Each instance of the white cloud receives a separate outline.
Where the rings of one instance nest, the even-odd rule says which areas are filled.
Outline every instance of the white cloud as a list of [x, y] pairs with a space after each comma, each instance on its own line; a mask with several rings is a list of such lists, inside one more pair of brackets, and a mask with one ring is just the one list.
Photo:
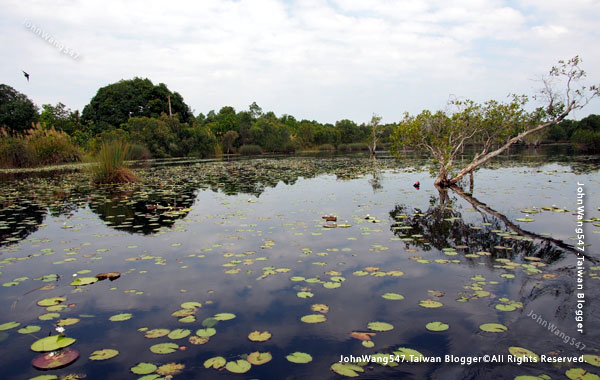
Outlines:
[[[183, 95], [187, 103], [199, 113], [231, 104], [240, 110], [256, 100], [263, 108], [304, 118], [333, 122], [344, 117], [366, 122], [373, 111], [381, 114], [385, 120], [397, 120], [405, 110], [417, 112], [424, 108], [441, 108], [450, 93], [482, 100], [501, 97], [510, 92], [528, 92], [532, 86], [528, 79], [543, 73], [559, 59], [579, 54], [584, 58], [584, 66], [592, 74], [600, 62], [595, 19], [600, 10], [596, 1], [576, 1], [567, 7], [555, 0], [523, 2], [465, 0], [461, 1], [335, 1], [219, 0], [195, 2], [175, 1], [167, 3], [155, 1], [108, 2], [93, 0], [51, 4], [40, 1], [29, 4], [9, 0], [0, 5], [0, 41], [7, 53], [0, 65], [0, 73], [6, 82], [33, 98], [38, 104], [61, 101], [73, 108], [82, 108], [101, 86], [132, 76], [148, 77], [155, 82], [163, 82]], [[74, 62], [25, 29], [21, 23], [26, 18], [36, 23], [67, 45], [81, 52], [81, 62]], [[23, 67], [32, 72], [32, 82], [26, 86], [19, 74]], [[597, 112], [598, 105], [588, 108]]]

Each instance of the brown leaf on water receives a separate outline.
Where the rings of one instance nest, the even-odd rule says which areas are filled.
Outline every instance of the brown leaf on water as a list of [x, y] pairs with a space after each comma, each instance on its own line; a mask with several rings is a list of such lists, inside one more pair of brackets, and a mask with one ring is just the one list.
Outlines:
[[376, 334], [377, 333], [361, 332], [356, 332], [356, 331], [350, 333], [350, 336], [356, 339], [363, 341], [370, 341], [372, 336], [375, 336]]

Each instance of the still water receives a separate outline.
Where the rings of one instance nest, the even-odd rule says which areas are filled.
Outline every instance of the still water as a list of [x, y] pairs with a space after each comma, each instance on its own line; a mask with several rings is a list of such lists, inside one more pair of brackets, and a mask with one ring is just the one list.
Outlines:
[[[597, 360], [600, 322], [598, 310], [600, 225], [598, 157], [545, 149], [510, 154], [476, 172], [473, 189], [466, 180], [463, 191], [438, 192], [423, 160], [410, 158], [399, 162], [383, 155], [376, 163], [363, 156], [277, 157], [229, 161], [168, 161], [134, 169], [143, 183], [123, 186], [93, 186], [86, 171], [3, 177], [0, 190], [0, 346], [2, 379], [28, 379], [47, 374], [58, 378], [121, 379], [337, 379], [357, 375], [362, 379], [512, 379], [521, 375], [565, 378], [565, 373], [600, 373]], [[79, 358], [64, 367], [43, 371], [32, 367], [32, 360], [45, 352], [35, 352], [29, 347], [43, 337], [58, 336], [57, 327], [75, 341], [63, 350], [77, 350]], [[582, 288], [578, 291], [577, 208], [579, 186], [585, 208]], [[340, 358], [380, 353], [405, 359], [405, 363], [340, 365]], [[587, 355], [588, 363], [517, 363], [512, 352], [554, 358]], [[583, 293], [583, 322], [579, 333], [576, 318], [578, 293]], [[460, 360], [483, 360], [485, 355], [495, 355], [497, 362], [461, 365]], [[118, 279], [97, 281], [96, 274], [119, 271]], [[407, 362], [422, 356], [442, 363]]]

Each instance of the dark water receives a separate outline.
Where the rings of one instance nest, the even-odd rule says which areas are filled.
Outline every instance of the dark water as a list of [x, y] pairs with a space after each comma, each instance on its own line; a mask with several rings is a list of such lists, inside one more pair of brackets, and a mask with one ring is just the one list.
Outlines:
[[[35, 176], [5, 176], [0, 187], [0, 311], [0, 324], [16, 321], [21, 325], [0, 332], [2, 379], [28, 379], [40, 375], [86, 375], [88, 379], [137, 379], [129, 369], [140, 362], [185, 364], [185, 368], [173, 379], [342, 379], [329, 368], [344, 355], [389, 354], [401, 347], [415, 349], [427, 357], [503, 355], [503, 363], [403, 363], [391, 368], [369, 362], [359, 379], [512, 379], [519, 375], [563, 377], [573, 367], [599, 373], [591, 364], [508, 363], [509, 347], [522, 347], [545, 356], [598, 355], [598, 299], [600, 227], [598, 157], [580, 156], [565, 147], [513, 153], [476, 172], [472, 196], [466, 180], [465, 192], [439, 193], [421, 159], [411, 158], [400, 162], [381, 156], [376, 165], [362, 156], [283, 157], [223, 162], [174, 162], [136, 169], [144, 184], [93, 187], [84, 171]], [[40, 372], [30, 362], [39, 354], [28, 349], [35, 340], [55, 333], [56, 323], [65, 318], [79, 318], [79, 322], [64, 327], [81, 357], [66, 368]], [[188, 339], [146, 338], [142, 329], [189, 329], [192, 336], [217, 313], [234, 313], [236, 318], [215, 323], [216, 332], [206, 344], [194, 345]], [[271, 353], [272, 360], [243, 374], [203, 367], [206, 360], [219, 355], [232, 362], [256, 351]], [[585, 231], [584, 291], [577, 290], [577, 254], [575, 237], [578, 182], [584, 184]], [[57, 319], [38, 320], [47, 311], [36, 304], [41, 298], [66, 297]], [[82, 286], [69, 285], [74, 278], [91, 277], [103, 272], [120, 272], [122, 277]], [[203, 304], [193, 314], [196, 321], [184, 322], [171, 315], [189, 300]], [[323, 323], [303, 323], [302, 316], [321, 313], [310, 310], [315, 303], [329, 306]], [[583, 334], [578, 332], [575, 317], [578, 293], [585, 293]], [[149, 351], [153, 344], [173, 342], [182, 348], [163, 356]], [[117, 349], [118, 356], [102, 361], [89, 360], [91, 352], [102, 349]], [[305, 364], [290, 363], [285, 357], [294, 352], [310, 353], [312, 362]], [[371, 349], [349, 335], [353, 332], [373, 332]], [[480, 330], [482, 323], [501, 323], [509, 329], [496, 334]], [[248, 333], [266, 330], [273, 335], [264, 342], [249, 341]], [[425, 325], [436, 320], [450, 325], [446, 331], [430, 332]], [[368, 324], [377, 321], [392, 324], [391, 331], [371, 331]], [[325, 215], [337, 215], [337, 228], [323, 228]], [[41, 331], [26, 335], [16, 331], [27, 325], [41, 326]], [[110, 322], [109, 316], [131, 312], [131, 320]], [[438, 309], [421, 307], [424, 299], [443, 303]], [[548, 331], [548, 322], [564, 333], [562, 338]], [[517, 305], [514, 311], [498, 311], [496, 305]], [[401, 294], [401, 301], [382, 298], [385, 293]], [[59, 279], [43, 282], [40, 277], [56, 273]], [[311, 292], [313, 298], [299, 298], [298, 292]], [[538, 323], [528, 314], [541, 316]], [[411, 186], [420, 180], [420, 190]]]

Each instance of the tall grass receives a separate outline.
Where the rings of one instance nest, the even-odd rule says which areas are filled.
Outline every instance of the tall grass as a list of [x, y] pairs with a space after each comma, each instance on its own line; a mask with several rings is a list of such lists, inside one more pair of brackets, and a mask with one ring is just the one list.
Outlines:
[[80, 149], [73, 144], [69, 135], [62, 131], [58, 131], [53, 128], [45, 129], [38, 123], [35, 127], [29, 130], [23, 135], [9, 135], [4, 129], [0, 129], [0, 166], [5, 167], [27, 167], [57, 164], [81, 161], [82, 153]]
[[121, 140], [112, 140], [103, 142], [99, 151], [96, 157], [96, 163], [92, 168], [94, 182], [99, 183], [115, 183], [138, 182], [138, 178], [125, 166], [125, 161], [128, 157], [130, 148], [128, 144]]

